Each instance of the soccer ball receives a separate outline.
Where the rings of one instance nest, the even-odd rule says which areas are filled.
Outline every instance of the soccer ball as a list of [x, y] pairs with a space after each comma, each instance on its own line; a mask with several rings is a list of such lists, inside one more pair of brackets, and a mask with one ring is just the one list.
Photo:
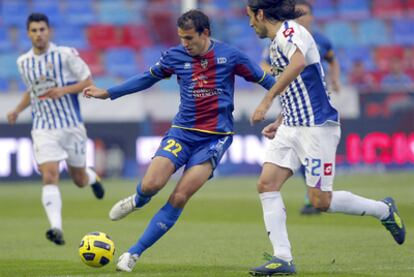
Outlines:
[[87, 265], [93, 267], [101, 267], [109, 263], [112, 259], [115, 252], [115, 247], [114, 243], [110, 237], [106, 234], [102, 232], [92, 232], [85, 235], [82, 239], [79, 248], [79, 253], [82, 261]]

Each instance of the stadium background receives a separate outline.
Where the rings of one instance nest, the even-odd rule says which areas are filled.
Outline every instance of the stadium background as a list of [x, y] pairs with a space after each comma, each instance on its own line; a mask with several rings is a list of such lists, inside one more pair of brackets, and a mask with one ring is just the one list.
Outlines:
[[[413, 170], [414, 163], [414, 55], [414, 0], [314, 0], [315, 29], [322, 32], [332, 40], [341, 68], [342, 91], [332, 95], [335, 104], [342, 114], [342, 137], [337, 156], [338, 173], [343, 174], [365, 172], [385, 172], [391, 170]], [[108, 87], [144, 70], [157, 61], [161, 51], [179, 42], [176, 35], [176, 19], [184, 8], [179, 0], [168, 1], [162, 0], [145, 1], [68, 0], [64, 1], [42, 0], [2, 0], [0, 8], [0, 175], [1, 180], [12, 180], [37, 178], [36, 169], [32, 159], [30, 137], [30, 112], [26, 111], [20, 118], [17, 126], [8, 126], [5, 114], [17, 104], [25, 89], [16, 67], [16, 58], [32, 46], [26, 36], [25, 22], [27, 15], [34, 11], [44, 12], [49, 16], [53, 30], [52, 41], [58, 44], [75, 47], [91, 68], [96, 86]], [[91, 154], [89, 161], [105, 177], [137, 177], [143, 173], [160, 138], [169, 126], [169, 122], [177, 110], [179, 97], [175, 77], [160, 82], [146, 92], [125, 97], [114, 102], [82, 99], [82, 110], [90, 139], [89, 150]], [[253, 128], [249, 126], [248, 119], [263, 93], [263, 89], [237, 78], [235, 115], [237, 138], [219, 170], [217, 175], [234, 175], [247, 174], [256, 176], [260, 168], [261, 151], [267, 141], [258, 136], [263, 124]], [[244, 8], [245, 2], [236, 0], [200, 0], [196, 5], [210, 16], [211, 20], [213, 37], [237, 46], [254, 60], [260, 63], [262, 50], [267, 42], [259, 40], [249, 26]], [[388, 75], [397, 77], [390, 85]], [[276, 115], [280, 108], [276, 107], [272, 112], [272, 116]]]

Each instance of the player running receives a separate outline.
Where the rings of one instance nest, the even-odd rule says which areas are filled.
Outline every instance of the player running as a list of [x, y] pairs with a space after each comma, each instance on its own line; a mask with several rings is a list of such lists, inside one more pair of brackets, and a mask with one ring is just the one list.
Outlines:
[[95, 198], [102, 199], [104, 195], [104, 190], [96, 173], [91, 169], [86, 167], [86, 149], [87, 135], [82, 119], [78, 99], [78, 93], [92, 84], [90, 69], [79, 56], [75, 49], [56, 45], [49, 41], [50, 32], [48, 16], [40, 13], [32, 13], [28, 18], [26, 23], [28, 35], [32, 43], [32, 49], [18, 58], [17, 65], [22, 78], [28, 88], [18, 106], [7, 115], [10, 124], [14, 124], [22, 111], [31, 105], [33, 122], [31, 134], [33, 141], [34, 155], [42, 177], [43, 186], [42, 191], [42, 202], [51, 226], [46, 233], [46, 238], [58, 245], [64, 245], [61, 210], [62, 202], [58, 186], [59, 180], [59, 162], [65, 160], [68, 167], [68, 171], [75, 184], [79, 187], [85, 187], [91, 185]]
[[[340, 88], [340, 82], [339, 78], [340, 74], [340, 67], [335, 55], [331, 41], [325, 36], [319, 32], [312, 30], [313, 16], [313, 7], [307, 0], [303, 0], [296, 1], [295, 9], [302, 12], [301, 16], [294, 20], [297, 22], [308, 30], [312, 35], [318, 48], [319, 54], [322, 60], [322, 66], [327, 63], [328, 67], [327, 69], [328, 75], [328, 89], [329, 87], [335, 92], [339, 92]], [[309, 215], [320, 214], [319, 210], [313, 207], [306, 191], [304, 199], [304, 204], [300, 211], [301, 215]], [[267, 73], [271, 72], [271, 61], [268, 46], [263, 50], [262, 57], [263, 59], [260, 65]], [[304, 166], [301, 166], [299, 170], [304, 179], [306, 170]]]
[[263, 210], [265, 226], [274, 250], [274, 256], [266, 263], [261, 266], [251, 269], [250, 274], [257, 276], [287, 275], [296, 273], [286, 226], [286, 212], [280, 191], [286, 181], [301, 164], [306, 167], [306, 180], [310, 200], [313, 206], [325, 212], [375, 216], [389, 230], [397, 243], [402, 244], [405, 239], [405, 228], [393, 199], [388, 197], [381, 201], [377, 201], [361, 197], [346, 191], [333, 191], [333, 180], [335, 173], [335, 162], [336, 150], [340, 137], [339, 115], [331, 105], [324, 83], [324, 76], [317, 47], [312, 35], [305, 28], [293, 20], [301, 16], [301, 12], [295, 9], [295, 0], [248, 0], [247, 13], [250, 19], [250, 24], [260, 38], [271, 38], [270, 53], [272, 70], [276, 75], [277, 81], [256, 109], [251, 118], [252, 123], [260, 122], [264, 119], [276, 96], [280, 96], [283, 112], [283, 122], [278, 120], [265, 127], [262, 132], [271, 141], [266, 151], [262, 171], [257, 185]]
[[136, 193], [120, 201], [114, 205], [109, 214], [110, 219], [118, 220], [148, 203], [155, 194], [165, 186], [173, 173], [185, 165], [184, 172], [167, 202], [154, 216], [141, 237], [129, 250], [120, 256], [116, 268], [120, 271], [132, 271], [139, 257], [171, 228], [179, 218], [185, 205], [194, 193], [204, 185], [213, 175], [214, 170], [225, 152], [232, 143], [233, 130], [234, 88], [235, 74], [244, 77], [247, 81], [256, 82], [268, 90], [274, 83], [274, 79], [265, 73], [243, 53], [225, 44], [211, 39], [209, 18], [202, 11], [192, 10], [180, 16], [177, 22], [181, 45], [174, 47], [163, 53], [159, 62], [148, 71], [141, 75], [134, 76], [122, 84], [105, 90], [90, 86], [84, 90], [85, 97], [108, 98], [114, 99], [149, 88], [157, 82], [174, 74], [180, 87], [180, 103], [179, 110], [153, 158], [145, 175], [136, 188]]

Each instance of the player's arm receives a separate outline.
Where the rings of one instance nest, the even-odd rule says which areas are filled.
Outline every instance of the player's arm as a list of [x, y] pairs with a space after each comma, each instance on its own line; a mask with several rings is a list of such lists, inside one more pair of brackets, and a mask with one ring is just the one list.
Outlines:
[[259, 122], [263, 120], [268, 110], [271, 106], [275, 97], [283, 93], [292, 82], [296, 79], [306, 66], [305, 58], [301, 51], [297, 47], [296, 50], [290, 59], [289, 64], [285, 69], [283, 73], [278, 77], [278, 81], [274, 84], [264, 98], [256, 109], [251, 118], [251, 123], [253, 124]]
[[7, 119], [10, 125], [11, 124], [15, 124], [19, 114], [27, 108], [30, 104], [30, 92], [28, 91], [26, 91], [23, 96], [21, 100], [14, 110], [10, 111], [7, 115]]
[[126, 81], [120, 85], [114, 86], [108, 89], [100, 89], [93, 86], [85, 88], [83, 91], [84, 96], [88, 98], [92, 97], [95, 98], [104, 99], [109, 98], [113, 100], [122, 96], [138, 92], [146, 89], [151, 87], [157, 82], [163, 79], [171, 77], [174, 72], [171, 68], [171, 63], [172, 58], [169, 51], [165, 51], [162, 55], [159, 62], [158, 62], [147, 71], [142, 74], [134, 76], [130, 78]]
[[339, 92], [340, 88], [340, 67], [337, 59], [336, 59], [334, 51], [331, 48], [325, 56], [324, 59], [328, 62], [329, 68], [328, 70], [330, 78], [332, 84], [332, 88], [335, 92]]
[[108, 89], [102, 89], [92, 86], [86, 87], [83, 91], [83, 95], [88, 98], [93, 97], [91, 98], [105, 99], [109, 98], [113, 100], [122, 96], [130, 94], [144, 90], [150, 87], [162, 79], [153, 75], [150, 70], [140, 75], [133, 76], [124, 82], [118, 85], [112, 87]]
[[274, 78], [265, 72], [260, 66], [255, 63], [248, 57], [243, 52], [237, 51], [238, 56], [237, 61], [235, 67], [235, 73], [240, 76], [244, 78], [246, 81], [253, 82], [257, 83], [268, 90], [273, 86], [275, 82]]
[[39, 97], [42, 100], [47, 98], [56, 99], [60, 98], [66, 94], [77, 94], [82, 91], [85, 88], [93, 85], [93, 82], [91, 76], [90, 76], [86, 78], [86, 79], [71, 85], [60, 87], [56, 87], [49, 89], [46, 93]]
[[265, 137], [269, 139], [273, 139], [275, 136], [278, 129], [282, 123], [283, 121], [283, 115], [284, 114], [280, 113], [276, 120], [265, 127], [263, 128], [262, 133]]

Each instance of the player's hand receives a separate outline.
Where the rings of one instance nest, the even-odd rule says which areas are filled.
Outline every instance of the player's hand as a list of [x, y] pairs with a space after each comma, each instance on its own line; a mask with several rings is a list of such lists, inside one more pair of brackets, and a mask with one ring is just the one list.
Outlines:
[[12, 111], [8, 113], [7, 116], [8, 123], [12, 125], [16, 123], [18, 116], [18, 112], [14, 111]]
[[256, 109], [251, 117], [250, 121], [251, 125], [255, 125], [254, 124], [264, 120], [267, 112], [271, 106], [272, 102], [273, 101], [266, 98], [268, 97], [265, 97]]
[[270, 124], [263, 128], [262, 132], [261, 132], [265, 137], [269, 139], [273, 139], [275, 137], [278, 127], [279, 129], [280, 123], [274, 122]]
[[92, 86], [88, 86], [90, 87], [86, 87], [83, 91], [83, 96], [87, 98], [91, 98], [106, 99], [110, 96], [107, 90], [96, 88], [98, 87]]
[[62, 87], [55, 87], [50, 89], [46, 92], [46, 93], [40, 96], [39, 99], [42, 100], [49, 98], [52, 99], [57, 99], [61, 97], [65, 94], [65, 92]]

